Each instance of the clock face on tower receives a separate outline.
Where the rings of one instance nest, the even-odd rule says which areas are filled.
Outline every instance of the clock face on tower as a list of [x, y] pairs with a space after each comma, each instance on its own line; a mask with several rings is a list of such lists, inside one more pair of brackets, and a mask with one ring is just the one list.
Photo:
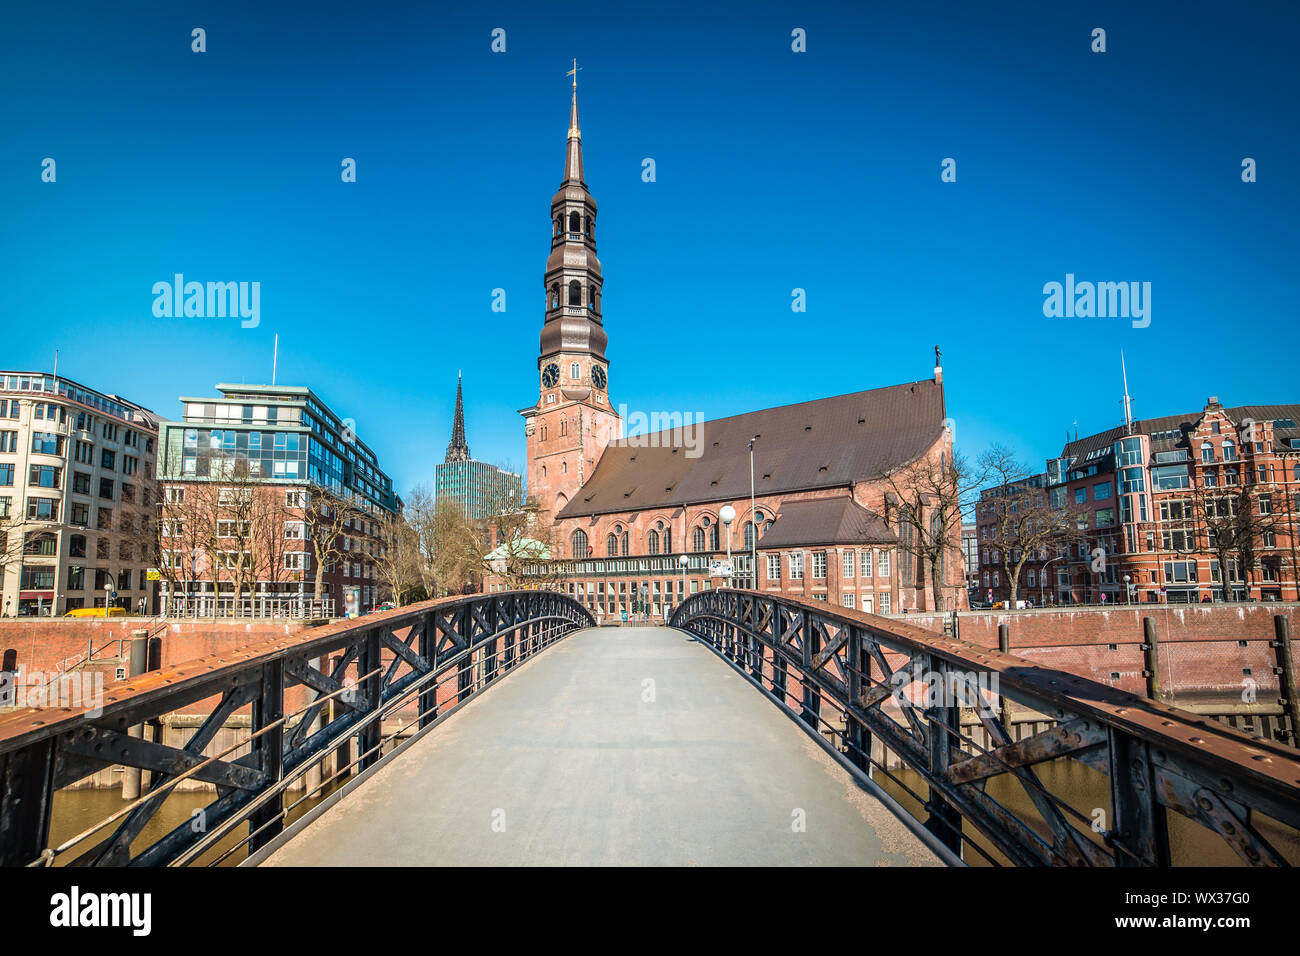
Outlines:
[[542, 379], [543, 385], [548, 388], [553, 388], [558, 383], [559, 375], [559, 369], [557, 365], [553, 363], [548, 365], [543, 369]]
[[603, 390], [607, 384], [607, 380], [605, 370], [599, 366], [594, 366], [591, 372], [593, 384], [598, 388]]

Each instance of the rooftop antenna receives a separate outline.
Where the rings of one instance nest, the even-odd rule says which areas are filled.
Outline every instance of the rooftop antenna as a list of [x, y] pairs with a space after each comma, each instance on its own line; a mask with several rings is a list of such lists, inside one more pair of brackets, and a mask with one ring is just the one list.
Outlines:
[[56, 393], [57, 392], [58, 372], [59, 349], [56, 348], [55, 353], [53, 372], [53, 376]]
[[1125, 360], [1123, 350], [1121, 350], [1121, 360], [1124, 390], [1123, 404], [1125, 425], [1127, 435], [1131, 435], [1133, 430], [1133, 424], [1131, 404], [1131, 398], [1128, 390], [1126, 368]]
[[271, 384], [273, 387], [276, 383], [276, 379], [278, 360], [278, 333], [274, 335], [273, 358], [273, 370]]

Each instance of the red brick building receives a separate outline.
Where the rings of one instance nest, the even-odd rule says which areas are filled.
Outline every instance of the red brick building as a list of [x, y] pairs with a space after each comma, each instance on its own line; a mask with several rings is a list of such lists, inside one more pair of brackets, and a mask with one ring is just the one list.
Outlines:
[[[1051, 505], [1081, 509], [1087, 514], [1086, 539], [1053, 557], [1048, 592], [1056, 603], [1195, 603], [1214, 600], [1297, 600], [1298, 527], [1300, 513], [1300, 405], [1260, 405], [1226, 408], [1213, 396], [1199, 412], [1135, 421], [1067, 444], [1060, 457], [1048, 462], [1046, 489]], [[1246, 502], [1257, 512], [1249, 546], [1232, 560], [1225, 579], [1210, 543], [1211, 528], [1203, 513], [1207, 504], [1230, 497]]]
[[[565, 178], [551, 203], [552, 241], [544, 278], [547, 299], [538, 363], [538, 404], [526, 409], [528, 495], [553, 528], [551, 560], [563, 563], [561, 587], [600, 614], [665, 616], [687, 594], [728, 581], [881, 612], [966, 606], [959, 528], [953, 527], [951, 556], [942, 562], [941, 595], [934, 595], [927, 569], [907, 551], [908, 530], [879, 475], [885, 468], [952, 457], [951, 434], [945, 422], [942, 370], [936, 366], [932, 379], [800, 403], [697, 424], [679, 418], [659, 430], [622, 439], [622, 420], [610, 405], [606, 337], [601, 309], [602, 274], [595, 252], [596, 205], [584, 183], [575, 88], [566, 153]], [[733, 560], [730, 579], [724, 571], [729, 542]], [[728, 507], [735, 510], [730, 527], [725, 522]], [[487, 588], [504, 586], [489, 578]]]

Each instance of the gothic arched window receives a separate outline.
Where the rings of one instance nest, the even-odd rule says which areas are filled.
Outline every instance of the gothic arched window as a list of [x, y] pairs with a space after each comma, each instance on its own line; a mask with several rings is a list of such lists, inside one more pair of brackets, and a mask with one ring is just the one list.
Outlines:
[[551, 307], [557, 307], [560, 305], [560, 286], [558, 282], [554, 282], [551, 287]]
[[672, 536], [671, 529], [665, 529], [663, 532], [663, 551], [666, 555], [672, 552]]
[[648, 534], [648, 546], [647, 550], [650, 555], [657, 555], [659, 552], [659, 533], [652, 529]]
[[570, 213], [569, 220], [569, 233], [581, 233], [581, 217], [579, 213], [575, 211]]
[[706, 549], [706, 538], [704, 529], [697, 527], [693, 533], [693, 550], [696, 552], [704, 552]]
[[709, 530], [710, 542], [710, 550], [715, 551], [720, 550], [719, 543], [719, 536], [718, 525], [714, 524]]
[[607, 535], [607, 557], [613, 557], [617, 556], [618, 544], [617, 538], [612, 532]]
[[754, 546], [754, 525], [752, 521], [747, 521], [744, 527], [744, 550], [751, 550]]
[[570, 280], [568, 288], [568, 305], [581, 305], [581, 286], [578, 280]]
[[567, 461], [563, 461], [565, 462], [562, 462], [562, 474], [567, 474]]
[[621, 537], [621, 555], [626, 557], [629, 553], [629, 536], [627, 532], [624, 532]]
[[581, 530], [576, 530], [572, 536], [572, 557], [577, 558], [585, 558], [588, 553], [588, 540], [586, 534]]

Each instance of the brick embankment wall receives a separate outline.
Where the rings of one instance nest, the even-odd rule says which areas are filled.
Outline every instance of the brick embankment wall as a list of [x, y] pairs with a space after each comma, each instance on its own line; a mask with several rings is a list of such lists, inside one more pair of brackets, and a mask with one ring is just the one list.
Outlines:
[[[1236, 698], [1251, 685], [1260, 701], [1277, 699], [1280, 686], [1275, 649], [1269, 645], [1275, 638], [1274, 616], [1287, 616], [1294, 641], [1300, 634], [1300, 605], [1292, 603], [1261, 603], [1253, 604], [1156, 605], [1106, 609], [1041, 609], [1012, 612], [962, 612], [958, 617], [960, 639], [991, 648], [998, 648], [998, 626], [1009, 624], [1010, 652], [1052, 668], [1074, 673], [1138, 694], [1145, 694], [1143, 617], [1153, 619], [1160, 652], [1159, 665], [1162, 685], [1172, 702], [1192, 702]], [[935, 631], [943, 630], [942, 615], [909, 615], [898, 619]]]

